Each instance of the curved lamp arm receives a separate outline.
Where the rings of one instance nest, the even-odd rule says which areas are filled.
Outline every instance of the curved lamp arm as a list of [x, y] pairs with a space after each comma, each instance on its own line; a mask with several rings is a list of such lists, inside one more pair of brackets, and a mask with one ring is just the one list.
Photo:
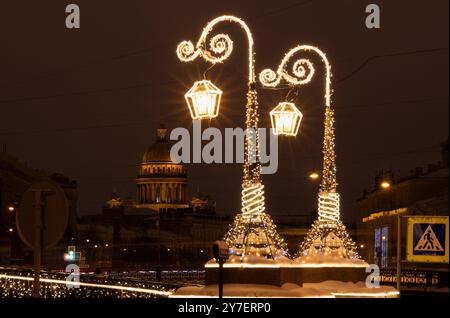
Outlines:
[[313, 64], [307, 59], [298, 59], [293, 65], [292, 70], [292, 76], [286, 68], [293, 55], [300, 51], [304, 51], [307, 52], [312, 51], [318, 54], [321, 58], [325, 65], [326, 74], [325, 79], [325, 106], [331, 106], [331, 66], [324, 52], [316, 47], [308, 45], [299, 45], [288, 52], [283, 59], [276, 72], [271, 69], [266, 69], [261, 72], [259, 76], [259, 79], [263, 86], [270, 87], [275, 87], [279, 85], [282, 79], [294, 86], [306, 84], [310, 82], [315, 72]]
[[248, 27], [244, 21], [239, 18], [229, 15], [225, 15], [210, 21], [204, 29], [195, 47], [191, 41], [184, 41], [179, 44], [177, 48], [177, 52], [178, 58], [182, 61], [187, 62], [195, 60], [199, 55], [212, 64], [221, 63], [229, 57], [233, 49], [233, 43], [229, 36], [225, 34], [218, 34], [211, 38], [208, 49], [207, 38], [215, 25], [223, 21], [227, 21], [237, 23], [244, 29], [248, 39], [248, 60], [249, 64], [248, 75], [248, 79], [249, 83], [254, 83], [256, 79], [254, 67], [254, 46], [253, 37]]

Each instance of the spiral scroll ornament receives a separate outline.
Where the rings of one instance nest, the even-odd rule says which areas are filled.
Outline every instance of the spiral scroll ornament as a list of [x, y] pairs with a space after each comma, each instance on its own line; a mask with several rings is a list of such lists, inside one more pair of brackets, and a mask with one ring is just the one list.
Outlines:
[[[202, 55], [205, 60], [214, 64], [217, 63], [221, 63], [229, 57], [232, 52], [233, 48], [233, 43], [229, 36], [225, 34], [218, 34], [211, 39], [209, 47], [210, 51], [208, 50], [202, 50]], [[211, 54], [212, 51], [215, 55]]]
[[177, 48], [177, 53], [178, 57], [181, 61], [188, 62], [195, 60], [199, 55], [212, 64], [221, 63], [229, 57], [233, 50], [233, 42], [229, 36], [225, 34], [218, 34], [214, 36], [208, 41], [208, 39], [215, 25], [224, 21], [237, 23], [243, 28], [247, 35], [249, 44], [248, 52], [249, 66], [249, 82], [255, 82], [253, 39], [252, 35], [248, 27], [243, 20], [233, 16], [224, 15], [210, 21], [204, 29], [198, 41], [195, 46], [191, 41], [184, 41], [179, 44]]
[[317, 47], [309, 45], [300, 45], [290, 50], [283, 58], [276, 71], [269, 69], [264, 69], [259, 75], [259, 79], [263, 86], [270, 87], [277, 87], [283, 79], [290, 85], [296, 86], [297, 85], [301, 85], [309, 83], [312, 79], [315, 73], [315, 67], [309, 59], [301, 58], [294, 61], [291, 69], [288, 71], [288, 65], [291, 65], [294, 55], [300, 52], [305, 52], [307, 53], [312, 52], [318, 54], [324, 63], [325, 65], [325, 106], [331, 106], [331, 66], [325, 54]]
[[273, 70], [269, 69], [264, 69], [259, 75], [259, 79], [261, 83], [265, 86], [272, 87], [277, 87], [281, 80], [281, 76], [278, 76]]
[[286, 72], [282, 73], [284, 74], [284, 78], [291, 84], [296, 85], [302, 85], [307, 83], [310, 82], [315, 72], [315, 70], [313, 64], [307, 59], [300, 59], [295, 62], [292, 69], [294, 76], [288, 75], [290, 74]]
[[177, 55], [180, 60], [184, 62], [187, 62], [192, 61], [196, 59], [200, 52], [200, 51], [195, 48], [194, 44], [190, 41], [184, 41], [177, 45]]

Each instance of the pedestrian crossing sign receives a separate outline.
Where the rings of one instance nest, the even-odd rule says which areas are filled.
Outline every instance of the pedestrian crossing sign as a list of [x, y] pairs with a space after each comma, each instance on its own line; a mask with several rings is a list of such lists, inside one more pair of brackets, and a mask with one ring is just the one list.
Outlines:
[[448, 217], [408, 217], [408, 229], [407, 252], [407, 261], [416, 262], [424, 262], [449, 263], [449, 258], [448, 250], [449, 248], [449, 224]]

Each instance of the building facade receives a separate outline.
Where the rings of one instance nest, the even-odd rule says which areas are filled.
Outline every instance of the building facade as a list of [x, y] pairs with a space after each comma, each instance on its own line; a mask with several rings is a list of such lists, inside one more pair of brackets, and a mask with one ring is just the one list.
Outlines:
[[449, 216], [449, 208], [448, 193], [449, 189], [448, 150], [448, 141], [442, 144], [442, 157], [440, 161], [430, 164], [426, 168], [418, 167], [412, 170], [410, 175], [396, 179], [394, 174], [389, 171], [382, 171], [376, 175], [374, 187], [370, 192], [365, 191], [356, 204], [358, 216], [357, 231], [357, 240], [362, 257], [369, 263], [377, 264], [384, 272], [395, 271], [397, 264], [398, 221], [400, 224], [400, 231], [401, 253], [400, 258], [402, 273], [406, 272], [415, 277], [418, 273], [426, 278], [416, 280], [430, 284], [434, 282], [438, 285], [439, 278], [431, 279], [433, 275], [440, 278], [440, 284], [448, 283], [448, 264], [430, 263], [414, 263], [406, 261], [407, 223], [405, 216]]

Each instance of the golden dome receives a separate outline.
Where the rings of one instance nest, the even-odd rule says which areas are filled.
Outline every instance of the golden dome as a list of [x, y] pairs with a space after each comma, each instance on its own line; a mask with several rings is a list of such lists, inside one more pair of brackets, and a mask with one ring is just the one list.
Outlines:
[[142, 162], [143, 164], [154, 163], [168, 163], [172, 162], [170, 155], [171, 148], [174, 143], [168, 140], [166, 133], [167, 133], [167, 129], [163, 127], [157, 129], [157, 139], [145, 152], [143, 156]]

